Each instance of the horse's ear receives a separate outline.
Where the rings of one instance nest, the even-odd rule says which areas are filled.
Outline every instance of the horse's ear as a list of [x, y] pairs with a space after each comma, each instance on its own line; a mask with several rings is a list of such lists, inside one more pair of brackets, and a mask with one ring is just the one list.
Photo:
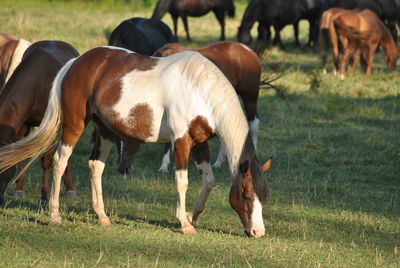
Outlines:
[[265, 173], [270, 167], [272, 160], [272, 156], [261, 168], [261, 170]]
[[247, 172], [249, 168], [249, 163], [247, 159], [246, 161], [240, 164], [239, 166], [239, 170], [243, 175]]

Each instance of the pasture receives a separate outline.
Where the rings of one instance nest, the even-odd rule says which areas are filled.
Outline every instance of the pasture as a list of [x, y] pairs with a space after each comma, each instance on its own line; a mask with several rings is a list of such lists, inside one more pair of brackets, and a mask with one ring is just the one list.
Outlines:
[[[90, 140], [92, 125], [87, 128], [72, 157], [73, 171], [77, 196], [74, 200], [61, 197], [62, 224], [58, 226], [49, 225], [49, 213], [37, 207], [41, 179], [41, 171], [39, 162], [30, 167], [26, 174], [25, 197], [12, 197], [16, 185], [10, 184], [7, 191], [8, 202], [5, 208], [0, 209], [0, 267], [36, 267], [94, 267], [175, 267], [179, 266], [290, 267], [297, 266], [328, 267], [334, 266], [397, 267], [400, 262], [400, 84], [399, 70], [387, 73], [382, 50], [375, 55], [372, 77], [368, 78], [359, 69], [352, 78], [340, 81], [331, 74], [323, 76], [318, 55], [305, 46], [309, 26], [303, 22], [300, 27], [302, 48], [293, 47], [293, 29], [287, 26], [281, 34], [286, 50], [271, 48], [264, 53], [263, 76], [284, 75], [275, 82], [276, 89], [262, 88], [259, 101], [260, 133], [257, 154], [262, 162], [272, 155], [274, 161], [267, 175], [270, 191], [270, 198], [263, 211], [266, 230], [266, 236], [257, 240], [243, 237], [243, 228], [238, 216], [230, 207], [228, 199], [231, 179], [227, 165], [214, 170], [216, 181], [205, 210], [198, 219], [196, 235], [181, 235], [175, 214], [177, 195], [172, 166], [168, 175], [158, 175], [157, 171], [163, 154], [163, 145], [143, 145], [135, 157], [132, 172], [124, 177], [117, 172], [117, 157], [115, 147], [109, 157], [103, 178], [103, 193], [107, 212], [112, 223], [109, 227], [98, 227], [96, 214], [92, 211], [87, 162], [91, 149]], [[154, 4], [129, 3], [122, 1], [94, 1], [0, 0], [0, 18], [1, 32], [7, 32], [33, 42], [46, 39], [63, 40], [73, 45], [82, 53], [91, 48], [107, 44], [107, 36], [121, 21], [134, 16], [150, 17]], [[194, 48], [216, 41], [219, 37], [219, 26], [212, 13], [200, 18], [189, 18], [192, 44], [181, 38], [182, 44]], [[191, 162], [187, 198], [188, 211], [201, 188], [201, 178]], [[226, 20], [226, 33], [228, 40], [236, 40], [236, 33], [246, 2], [236, 1], [236, 18]], [[215, 137], [211, 142], [212, 161], [215, 160], [219, 144]], [[162, 19], [172, 28], [172, 21], [168, 15]], [[183, 25], [179, 20], [179, 36], [184, 36]]]

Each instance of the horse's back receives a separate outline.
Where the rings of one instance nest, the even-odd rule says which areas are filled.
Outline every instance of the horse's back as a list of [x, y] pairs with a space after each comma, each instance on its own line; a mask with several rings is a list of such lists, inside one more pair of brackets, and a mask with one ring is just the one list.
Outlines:
[[161, 46], [172, 41], [173, 37], [172, 32], [166, 24], [159, 20], [136, 17], [124, 21], [111, 33], [108, 45], [122, 47], [144, 55], [151, 55]]

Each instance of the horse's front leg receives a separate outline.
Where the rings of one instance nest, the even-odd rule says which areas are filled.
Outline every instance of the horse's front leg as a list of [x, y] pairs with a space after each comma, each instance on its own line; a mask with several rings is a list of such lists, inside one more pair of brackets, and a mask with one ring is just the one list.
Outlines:
[[188, 217], [190, 222], [192, 223], [196, 222], [198, 215], [204, 210], [206, 202], [210, 192], [213, 187], [215, 179], [211, 168], [210, 161], [210, 156], [208, 143], [206, 142], [195, 145], [192, 149], [192, 155], [195, 162], [196, 168], [199, 170], [202, 177], [202, 185], [201, 192], [198, 198], [195, 202], [193, 206], [192, 213], [188, 213]]
[[166, 143], [164, 146], [164, 154], [160, 168], [158, 169], [158, 173], [163, 174], [167, 174], [168, 172], [168, 167], [170, 163], [170, 159], [171, 143]]
[[186, 33], [187, 41], [190, 42], [192, 41], [191, 37], [190, 37], [188, 25], [187, 16], [183, 16], [181, 17], [183, 22]]
[[218, 10], [215, 10], [213, 11], [220, 25], [221, 29], [220, 41], [224, 41], [225, 39], [225, 21], [224, 14], [223, 10], [222, 12]]
[[175, 38], [175, 42], [178, 42], [178, 17], [176, 16], [171, 15], [173, 22], [174, 32]]
[[112, 145], [112, 141], [105, 139], [101, 136], [96, 139], [90, 158], [88, 162], [90, 173], [91, 188], [92, 194], [93, 208], [99, 218], [99, 225], [104, 226], [110, 225], [111, 223], [105, 212], [103, 199], [102, 192], [102, 174], [104, 170], [106, 160], [109, 154]]
[[179, 197], [177, 205], [176, 216], [179, 220], [181, 224], [181, 229], [182, 233], [186, 234], [190, 234], [195, 233], [195, 230], [188, 218], [186, 211], [185, 203], [186, 193], [188, 186], [188, 164], [190, 149], [192, 145], [192, 141], [189, 135], [185, 134], [184, 136], [175, 140], [174, 145], [174, 154], [175, 172], [175, 176]]

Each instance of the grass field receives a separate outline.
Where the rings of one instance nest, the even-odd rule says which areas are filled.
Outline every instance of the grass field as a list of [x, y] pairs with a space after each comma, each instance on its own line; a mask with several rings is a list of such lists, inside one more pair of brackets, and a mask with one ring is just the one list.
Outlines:
[[[400, 80], [399, 71], [386, 73], [382, 51], [375, 56], [372, 77], [368, 78], [359, 70], [353, 77], [341, 82], [330, 74], [323, 76], [319, 66], [319, 57], [307, 48], [293, 48], [292, 28], [286, 27], [283, 34], [286, 51], [272, 48], [266, 52], [263, 65], [264, 75], [285, 75], [274, 83], [280, 90], [265, 88], [261, 90], [259, 113], [261, 120], [258, 154], [260, 159], [274, 158], [271, 169], [267, 175], [270, 188], [270, 199], [263, 211], [267, 235], [260, 239], [244, 239], [240, 220], [229, 204], [230, 175], [227, 165], [215, 171], [216, 183], [204, 213], [200, 216], [195, 235], [181, 235], [175, 213], [177, 195], [173, 172], [166, 176], [159, 176], [157, 172], [162, 156], [162, 145], [144, 145], [136, 156], [132, 173], [126, 176], [119, 175], [116, 170], [116, 155], [114, 149], [108, 160], [103, 180], [106, 211], [113, 224], [108, 227], [97, 226], [97, 217], [91, 208], [90, 185], [88, 178], [87, 160], [91, 149], [90, 140], [91, 125], [78, 145], [73, 156], [75, 186], [78, 196], [74, 199], [61, 198], [62, 224], [58, 226], [49, 225], [49, 212], [37, 210], [41, 171], [36, 163], [26, 173], [26, 192], [24, 197], [12, 197], [14, 185], [9, 184], [7, 208], [0, 210], [0, 267], [94, 267], [175, 267], [179, 266], [290, 267], [296, 266], [329, 267], [398, 267], [400, 263]], [[0, 31], [11, 33], [31, 41], [54, 39], [66, 41], [73, 45], [82, 53], [93, 47], [107, 44], [106, 35], [123, 20], [135, 16], [150, 17], [152, 5], [143, 6], [115, 1], [58, 1], [0, 0]], [[193, 43], [187, 44], [182, 37], [183, 45], [198, 47], [217, 40], [219, 36], [219, 28], [213, 14], [189, 20]], [[192, 164], [189, 171], [190, 180], [187, 201], [189, 208], [199, 193], [201, 179]], [[235, 19], [227, 19], [227, 37], [234, 41], [245, 5], [239, 2]], [[301, 41], [305, 45], [308, 27], [306, 23], [301, 23]], [[213, 161], [216, 156], [218, 142], [215, 138], [211, 143]], [[163, 20], [172, 27], [171, 19], [167, 15]], [[183, 36], [183, 27], [180, 23], [180, 36]]]

